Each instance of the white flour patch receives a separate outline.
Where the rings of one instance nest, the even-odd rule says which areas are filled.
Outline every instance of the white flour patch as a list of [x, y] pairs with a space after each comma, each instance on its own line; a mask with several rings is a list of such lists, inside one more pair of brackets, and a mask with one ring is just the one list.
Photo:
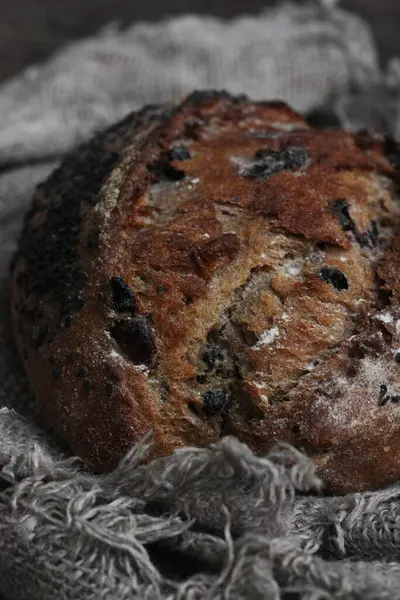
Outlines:
[[[121, 362], [125, 362], [126, 360], [123, 355], [120, 354], [120, 353], [113, 349], [109, 354], [110, 358], [117, 361]], [[135, 365], [131, 365], [135, 370], [140, 372], [147, 373], [149, 372], [149, 368], [144, 364], [139, 364]]]
[[286, 123], [275, 121], [277, 122], [271, 122], [272, 126], [279, 129], [279, 130], [290, 131], [295, 131], [304, 129], [306, 128], [302, 125], [298, 123]]
[[230, 162], [238, 168], [238, 171], [241, 176], [246, 176], [248, 173], [250, 168], [253, 166], [254, 162], [249, 159], [245, 157], [230, 157]]
[[284, 273], [289, 276], [294, 277], [300, 274], [303, 266], [304, 262], [303, 260], [295, 259], [291, 259], [283, 262], [282, 267]]
[[265, 345], [269, 345], [273, 343], [280, 335], [279, 329], [277, 327], [273, 327], [269, 329], [264, 331], [261, 336], [254, 348], [258, 350], [260, 346]]
[[[268, 390], [268, 385], [265, 383], [259, 382], [261, 383], [255, 382], [254, 383], [255, 387], [260, 390], [264, 392], [267, 388]], [[269, 400], [269, 398], [266, 394], [260, 393], [259, 398], [262, 402], [264, 402], [268, 404]]]
[[116, 360], [123, 360], [123, 358], [120, 353], [119, 353], [115, 350], [111, 350], [110, 355], [109, 353], [110, 358], [112, 358]]
[[392, 323], [393, 321], [393, 316], [389, 313], [383, 313], [375, 315], [375, 318], [386, 324]]
[[144, 364], [140, 364], [136, 365], [133, 365], [134, 369], [140, 372], [147, 372], [149, 371], [148, 367]]
[[266, 389], [268, 387], [266, 383], [262, 383], [254, 382], [254, 385], [259, 389]]
[[[371, 359], [373, 358], [366, 357], [360, 361], [361, 366], [360, 375], [362, 386], [365, 391], [365, 398], [371, 397], [372, 398], [377, 398], [379, 393], [380, 384], [390, 384], [390, 382], [393, 378], [387, 363], [386, 361], [377, 358]], [[398, 390], [390, 389], [391, 393], [400, 393], [400, 385]]]

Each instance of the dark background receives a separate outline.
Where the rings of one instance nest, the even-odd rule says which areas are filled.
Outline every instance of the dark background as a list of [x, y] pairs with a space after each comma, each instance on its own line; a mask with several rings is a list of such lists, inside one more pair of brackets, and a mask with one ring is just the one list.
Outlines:
[[[227, 17], [244, 13], [257, 13], [274, 0], [0, 0], [0, 81], [13, 75], [29, 64], [40, 62], [58, 48], [75, 39], [92, 34], [101, 26], [111, 21], [119, 21], [124, 25], [140, 20], [156, 20], [165, 16], [185, 12], [210, 13]], [[400, 0], [343, 0], [341, 6], [361, 15], [371, 23], [384, 61], [396, 54], [400, 55]]]

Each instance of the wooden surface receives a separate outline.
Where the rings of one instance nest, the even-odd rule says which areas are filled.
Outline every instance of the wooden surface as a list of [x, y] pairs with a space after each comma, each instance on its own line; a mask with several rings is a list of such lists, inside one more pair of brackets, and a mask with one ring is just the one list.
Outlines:
[[[0, 81], [13, 75], [29, 64], [40, 62], [57, 49], [70, 41], [93, 33], [103, 25], [111, 21], [120, 21], [123, 25], [139, 20], [156, 20], [168, 15], [185, 12], [211, 13], [226, 17], [246, 13], [256, 13], [274, 0], [167, 0], [100, 0], [0, 0]], [[384, 61], [396, 53], [400, 55], [400, 36], [398, 32], [400, 24], [400, 0], [343, 0], [342, 6], [360, 14], [369, 20], [373, 27]]]

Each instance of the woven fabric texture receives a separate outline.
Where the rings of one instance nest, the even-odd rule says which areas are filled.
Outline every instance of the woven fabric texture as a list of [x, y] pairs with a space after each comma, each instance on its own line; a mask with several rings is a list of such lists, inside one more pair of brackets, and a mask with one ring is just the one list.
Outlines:
[[[102, 477], [91, 474], [58, 441], [33, 398], [13, 344], [10, 325], [8, 266], [34, 186], [49, 174], [64, 156], [95, 132], [145, 104], [176, 100], [196, 88], [222, 88], [260, 98], [282, 98], [303, 112], [322, 105], [332, 105], [349, 126], [367, 121], [394, 127], [398, 116], [393, 94], [381, 97], [380, 112], [365, 109], [366, 89], [382, 94], [383, 82], [371, 33], [360, 19], [339, 9], [333, 1], [314, 3], [275, 3], [260, 14], [223, 22], [213, 18], [186, 16], [156, 24], [138, 24], [122, 32], [112, 25], [96, 37], [68, 47], [43, 66], [30, 69], [0, 88], [0, 592], [6, 600], [145, 600], [245, 600], [400, 599], [400, 487], [342, 497], [326, 497], [310, 460], [290, 447], [278, 446], [265, 457], [257, 457], [234, 438], [225, 438], [209, 449], [187, 448], [142, 467], [139, 461], [151, 442], [150, 437], [138, 443], [114, 472]], [[394, 65], [386, 87], [398, 81]]]

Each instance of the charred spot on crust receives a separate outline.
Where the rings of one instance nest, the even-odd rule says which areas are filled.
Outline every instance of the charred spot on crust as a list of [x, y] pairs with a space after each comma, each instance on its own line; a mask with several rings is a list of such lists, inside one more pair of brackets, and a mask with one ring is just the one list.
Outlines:
[[87, 240], [87, 244], [88, 248], [93, 249], [97, 248], [99, 246], [100, 242], [100, 231], [98, 230], [91, 230], [88, 234]]
[[199, 104], [221, 100], [226, 100], [235, 104], [239, 104], [244, 102], [249, 99], [244, 95], [234, 96], [228, 92], [224, 90], [196, 90], [186, 97], [184, 104], [188, 106], [194, 106]]
[[84, 368], [80, 367], [79, 367], [76, 372], [76, 376], [80, 379], [83, 379], [85, 377], [86, 373]]
[[[67, 313], [75, 313], [79, 308], [76, 301], [80, 296], [86, 277], [79, 265], [77, 249], [79, 236], [81, 229], [81, 204], [93, 199], [105, 176], [115, 164], [116, 157], [108, 157], [104, 162], [90, 161], [87, 156], [85, 161], [70, 157], [63, 164], [49, 179], [46, 185], [53, 190], [53, 197], [47, 209], [46, 220], [40, 229], [32, 230], [29, 222], [38, 210], [38, 206], [34, 204], [27, 219], [20, 242], [20, 253], [26, 261], [29, 275], [25, 284], [26, 294], [41, 295], [46, 294], [54, 303], [58, 300]], [[65, 170], [73, 174], [70, 178], [62, 177]]]
[[168, 157], [170, 161], [183, 161], [191, 159], [191, 155], [188, 149], [182, 144], [179, 144], [172, 147], [168, 154]]
[[39, 326], [33, 325], [31, 331], [31, 341], [34, 346], [39, 349], [43, 345], [49, 330], [49, 326], [47, 322]]
[[109, 281], [112, 293], [114, 309], [118, 312], [129, 312], [134, 314], [136, 310], [136, 299], [134, 294], [127, 283], [126, 283], [122, 277], [112, 277]]
[[322, 108], [317, 108], [307, 114], [306, 120], [310, 126], [316, 129], [322, 129], [327, 128], [332, 129], [341, 128], [341, 123], [340, 119], [336, 113], [332, 109]]
[[[21, 287], [25, 283], [28, 278], [28, 274], [25, 272], [20, 272], [17, 277], [16, 279], [16, 283], [18, 287]], [[14, 268], [18, 259], [17, 256], [14, 256], [13, 263], [14, 261]]]
[[399, 363], [400, 363], [400, 352], [396, 352], [394, 357], [396, 362]]
[[152, 364], [156, 349], [152, 332], [146, 317], [141, 315], [137, 315], [131, 319], [124, 321], [117, 322], [111, 331], [111, 335], [118, 344], [124, 354], [129, 360], [135, 364], [144, 364], [148, 366]]
[[64, 324], [66, 328], [67, 328], [71, 327], [73, 320], [73, 315], [67, 315], [64, 320]]
[[340, 291], [349, 289], [348, 282], [346, 277], [339, 269], [328, 267], [323, 267], [319, 272], [319, 277], [327, 283], [332, 285], [336, 290]]
[[[45, 317], [51, 326], [45, 341], [49, 340], [50, 334], [54, 338], [58, 328], [68, 324], [65, 318], [76, 314], [84, 306], [83, 291], [87, 277], [78, 252], [82, 227], [82, 213], [85, 208], [93, 206], [100, 200], [99, 192], [104, 180], [119, 160], [119, 151], [134, 138], [136, 128], [139, 121], [137, 114], [128, 117], [123, 121], [97, 136], [70, 154], [50, 176], [45, 183], [38, 186], [33, 203], [27, 214], [19, 242], [19, 247], [14, 264], [18, 264], [21, 258], [25, 266], [25, 272], [21, 278], [24, 296], [29, 298], [33, 305], [37, 305], [42, 301], [53, 308], [51, 315]], [[29, 332], [36, 325], [40, 324], [41, 319], [37, 315], [32, 322], [28, 322], [24, 334], [29, 339]], [[98, 245], [96, 240], [98, 233], [93, 231], [89, 233], [87, 243], [90, 247]], [[43, 212], [45, 207], [45, 218], [38, 228], [34, 226], [35, 216]]]
[[396, 170], [400, 170], [400, 143], [396, 141], [393, 137], [388, 136], [385, 140], [384, 145], [384, 152], [388, 160], [392, 166]]
[[100, 291], [99, 293], [98, 291], [96, 298], [97, 304], [101, 305], [105, 302], [106, 296], [105, 292], [104, 291]]
[[297, 147], [288, 147], [278, 151], [274, 151], [266, 149], [261, 149], [256, 152], [252, 164], [245, 170], [244, 177], [263, 180], [269, 178], [279, 172], [284, 171], [294, 171], [302, 167], [306, 162], [308, 157], [306, 152], [303, 148]]
[[331, 202], [330, 209], [332, 213], [336, 216], [343, 231], [353, 231], [355, 228], [355, 224], [349, 213], [349, 204], [346, 200], [342, 199], [336, 199]]
[[161, 159], [146, 166], [147, 170], [152, 174], [156, 182], [163, 181], [178, 181], [182, 180], [185, 176], [185, 172], [172, 166], [166, 159]]
[[55, 380], [59, 380], [61, 376], [61, 367], [56, 363], [54, 363], [51, 370], [52, 375]]
[[215, 416], [221, 413], [226, 406], [229, 400], [229, 394], [226, 390], [222, 389], [213, 389], [209, 390], [203, 394], [203, 410], [206, 416], [209, 417]]
[[105, 384], [106, 395], [110, 396], [114, 393], [116, 386], [116, 384], [112, 381], [108, 381]]

